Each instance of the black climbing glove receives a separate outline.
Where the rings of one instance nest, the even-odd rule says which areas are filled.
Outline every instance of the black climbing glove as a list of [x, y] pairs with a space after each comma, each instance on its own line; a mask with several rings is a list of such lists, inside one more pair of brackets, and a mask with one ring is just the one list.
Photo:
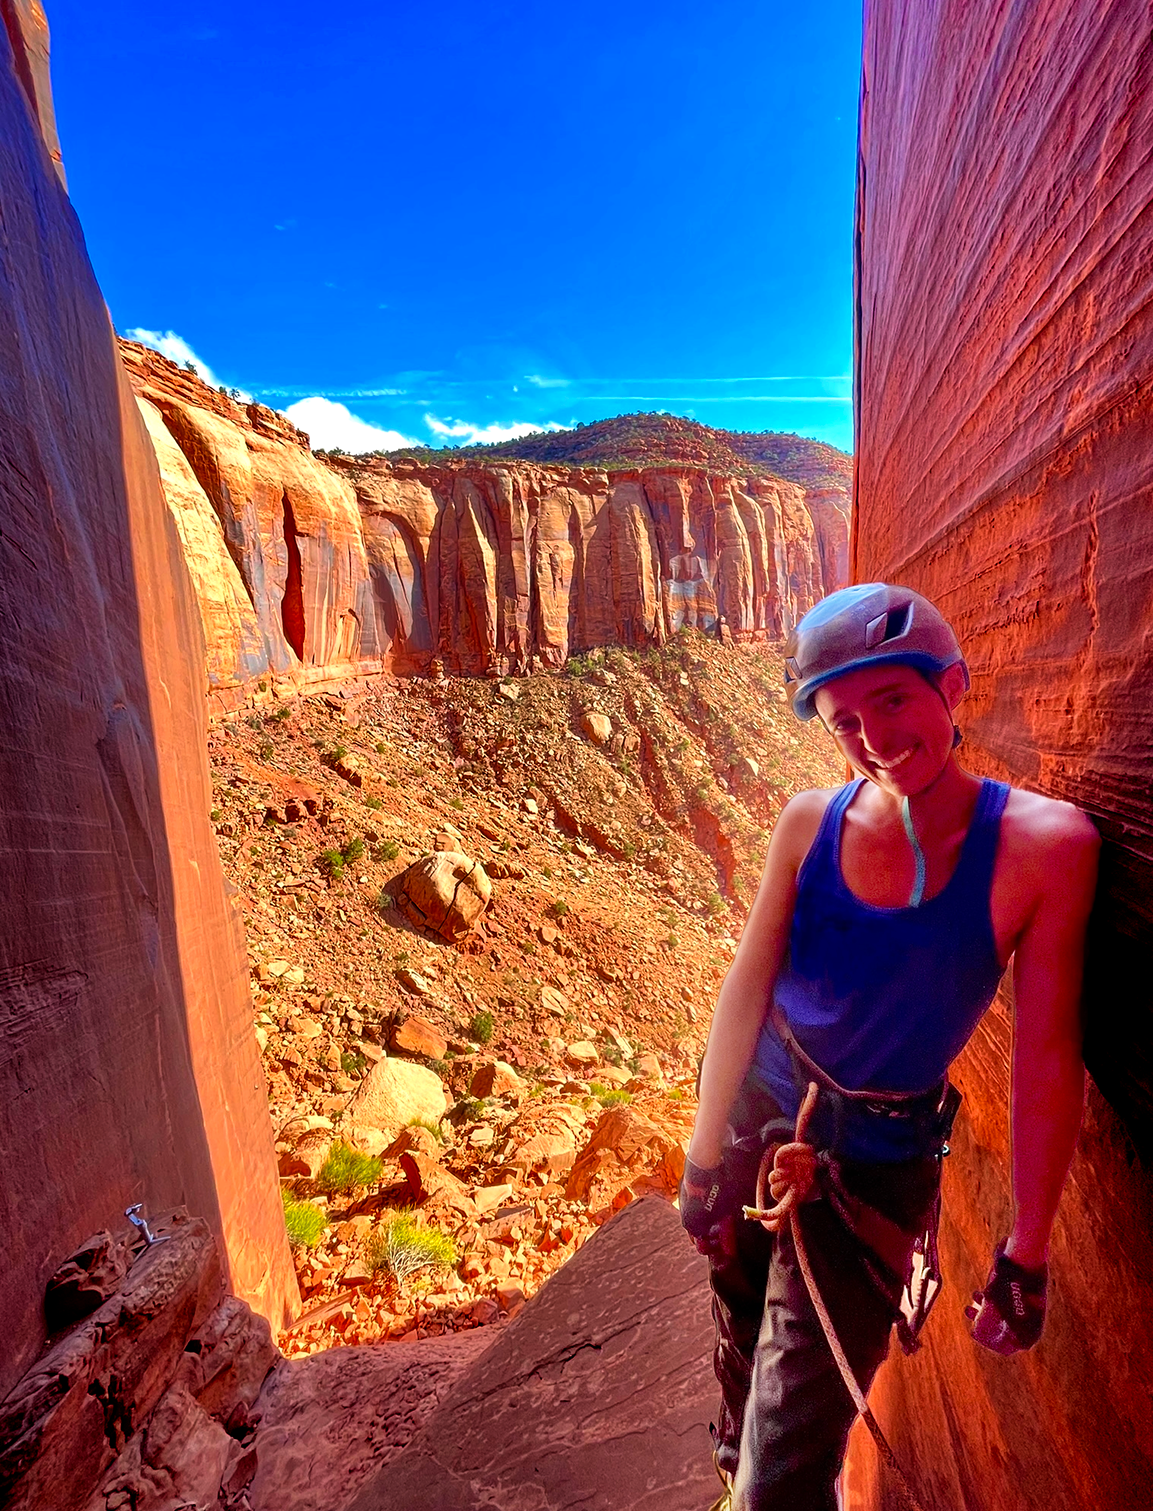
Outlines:
[[1045, 1317], [1047, 1285], [1047, 1266], [1037, 1270], [1027, 1269], [1006, 1256], [1004, 1241], [996, 1247], [992, 1266], [984, 1290], [974, 1293], [974, 1304], [966, 1308], [966, 1315], [973, 1321], [972, 1336], [974, 1341], [999, 1354], [1007, 1356], [1034, 1346], [1041, 1337]]
[[680, 1188], [680, 1212], [682, 1225], [698, 1244], [706, 1243], [725, 1214], [722, 1202], [724, 1184], [722, 1164], [706, 1170], [686, 1157]]

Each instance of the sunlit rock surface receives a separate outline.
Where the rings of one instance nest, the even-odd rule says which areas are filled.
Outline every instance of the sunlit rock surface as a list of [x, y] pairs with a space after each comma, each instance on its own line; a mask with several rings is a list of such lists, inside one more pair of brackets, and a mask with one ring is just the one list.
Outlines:
[[719, 475], [697, 466], [647, 466], [615, 471], [473, 457], [427, 461], [314, 456], [289, 421], [262, 406], [239, 404], [148, 348], [122, 341], [121, 349], [156, 447], [165, 489], [184, 542], [206, 632], [208, 690], [225, 704], [233, 691], [260, 680], [300, 687], [378, 671], [423, 672], [438, 663], [450, 672], [485, 674], [562, 666], [570, 652], [610, 643], [639, 646], [662, 641], [684, 625], [729, 633], [736, 641], [780, 637], [814, 601], [847, 580], [848, 496], [842, 487], [802, 485], [750, 471], [748, 476]]
[[296, 1292], [277, 1195], [271, 1131], [256, 1045], [239, 922], [226, 898], [209, 815], [211, 796], [205, 752], [202, 634], [178, 535], [160, 489], [154, 454], [118, 360], [112, 331], [49, 145], [55, 141], [46, 86], [46, 36], [40, 7], [12, 4], [0, 33], [0, 192], [4, 231], [0, 242], [0, 697], [5, 773], [0, 789], [0, 1143], [4, 1151], [5, 1276], [0, 1301], [0, 1397], [44, 1344], [44, 1285], [66, 1256], [92, 1232], [122, 1226], [125, 1206], [142, 1200], [150, 1210], [186, 1202], [224, 1236], [232, 1287], [278, 1323]]
[[[1097, 1083], [1054, 1240], [1052, 1321], [1034, 1354], [1008, 1362], [974, 1349], [960, 1315], [1009, 1219], [1007, 1105], [1010, 1018], [999, 1003], [957, 1069], [966, 1100], [948, 1169], [944, 1255], [951, 1285], [930, 1324], [924, 1354], [889, 1365], [876, 1391], [877, 1408], [927, 1505], [998, 1511], [1144, 1507], [1153, 1478], [1153, 1264], [1150, 1177], [1129, 1139], [1151, 1152], [1150, 945], [1153, 940], [1153, 447], [1153, 167], [1147, 151], [1153, 125], [1148, 16], [1129, 7], [1046, 2], [1013, 8], [983, 0], [937, 5], [880, 0], [867, 11], [859, 221], [859, 442], [854, 577], [904, 580], [935, 598], [956, 626], [973, 670], [973, 690], [962, 711], [965, 757], [974, 769], [1075, 801], [1095, 817], [1106, 840], [1099, 922], [1086, 999], [1087, 1059]], [[897, 1491], [877, 1480], [866, 1448], [856, 1460], [856, 1506], [898, 1506]]]

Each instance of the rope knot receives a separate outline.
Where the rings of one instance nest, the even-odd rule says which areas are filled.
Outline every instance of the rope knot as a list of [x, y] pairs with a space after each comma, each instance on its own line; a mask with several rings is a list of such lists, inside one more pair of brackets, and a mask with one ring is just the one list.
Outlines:
[[[810, 1198], [815, 1182], [818, 1159], [815, 1148], [805, 1141], [805, 1133], [819, 1094], [816, 1082], [810, 1082], [797, 1116], [793, 1141], [768, 1148], [762, 1157], [757, 1179], [756, 1205], [743, 1207], [744, 1218], [761, 1222], [764, 1229], [775, 1233], [785, 1225], [794, 1209]], [[768, 1191], [776, 1205], [766, 1208], [766, 1182]]]

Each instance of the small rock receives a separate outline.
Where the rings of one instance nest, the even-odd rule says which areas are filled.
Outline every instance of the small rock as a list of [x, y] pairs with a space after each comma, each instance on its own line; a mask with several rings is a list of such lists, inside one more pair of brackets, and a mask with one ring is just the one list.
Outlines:
[[519, 699], [520, 693], [520, 689], [516, 684], [506, 683], [500, 683], [497, 687], [497, 693], [510, 702], [515, 702]]
[[290, 962], [281, 958], [277, 958], [267, 962], [265, 969], [270, 976], [277, 978], [282, 977], [292, 968]]
[[660, 1062], [655, 1054], [647, 1053], [639, 1056], [636, 1062], [636, 1075], [647, 1079], [660, 1081], [664, 1078]]
[[522, 1080], [508, 1064], [498, 1059], [481, 1065], [475, 1073], [470, 1084], [470, 1095], [478, 1099], [499, 1096], [524, 1089]]
[[525, 1304], [525, 1295], [519, 1286], [511, 1284], [504, 1284], [496, 1287], [495, 1295], [501, 1310], [507, 1313], [511, 1313], [517, 1310]]
[[473, 1305], [470, 1312], [471, 1321], [479, 1325], [485, 1325], [493, 1322], [500, 1313], [500, 1308], [497, 1303], [488, 1298], [480, 1298]]
[[473, 1190], [473, 1200], [479, 1213], [494, 1211], [512, 1196], [514, 1187], [506, 1183], [493, 1186], [479, 1187]]
[[421, 1017], [413, 1015], [394, 1026], [390, 1038], [390, 1044], [393, 1049], [438, 1060], [443, 1059], [448, 1047], [447, 1040], [433, 1024]]
[[470, 1146], [481, 1148], [491, 1146], [495, 1140], [495, 1132], [491, 1126], [483, 1124], [472, 1130], [468, 1138]]
[[581, 727], [591, 740], [599, 746], [606, 746], [611, 739], [613, 730], [611, 720], [602, 713], [589, 711], [583, 714], [581, 720]]
[[579, 1040], [566, 1046], [565, 1057], [568, 1064], [577, 1068], [584, 1068], [597, 1065], [600, 1060], [600, 1055], [594, 1044], [587, 1040]]
[[558, 937], [558, 931], [555, 926], [543, 922], [538, 929], [538, 936], [543, 944], [549, 945], [554, 944]]
[[560, 991], [548, 985], [544, 985], [541, 989], [541, 1004], [549, 1013], [562, 1018], [570, 1011], [569, 999]]
[[522, 800], [524, 810], [531, 815], [537, 815], [539, 812], [539, 807], [535, 799], [527, 797]]
[[421, 975], [406, 968], [399, 968], [396, 972], [397, 979], [409, 992], [422, 997], [428, 997], [431, 992], [431, 988], [427, 980]]

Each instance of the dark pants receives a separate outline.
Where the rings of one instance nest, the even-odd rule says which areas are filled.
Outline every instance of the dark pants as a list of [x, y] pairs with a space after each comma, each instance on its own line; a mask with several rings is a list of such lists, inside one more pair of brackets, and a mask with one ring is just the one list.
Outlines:
[[[834, 1361], [807, 1292], [788, 1230], [775, 1238], [756, 1223], [730, 1218], [725, 1253], [709, 1259], [717, 1339], [714, 1362], [723, 1397], [716, 1441], [720, 1466], [735, 1473], [734, 1508], [752, 1511], [836, 1511], [835, 1485], [856, 1411]], [[861, 1243], [824, 1200], [801, 1208], [802, 1230], [818, 1286], [858, 1381], [866, 1392], [886, 1353], [903, 1275], [883, 1289], [863, 1265]], [[841, 1163], [843, 1185], [908, 1232], [910, 1249], [937, 1194], [939, 1161], [928, 1159], [892, 1165]], [[764, 1093], [745, 1088], [732, 1113], [735, 1135], [750, 1135], [780, 1112]]]

